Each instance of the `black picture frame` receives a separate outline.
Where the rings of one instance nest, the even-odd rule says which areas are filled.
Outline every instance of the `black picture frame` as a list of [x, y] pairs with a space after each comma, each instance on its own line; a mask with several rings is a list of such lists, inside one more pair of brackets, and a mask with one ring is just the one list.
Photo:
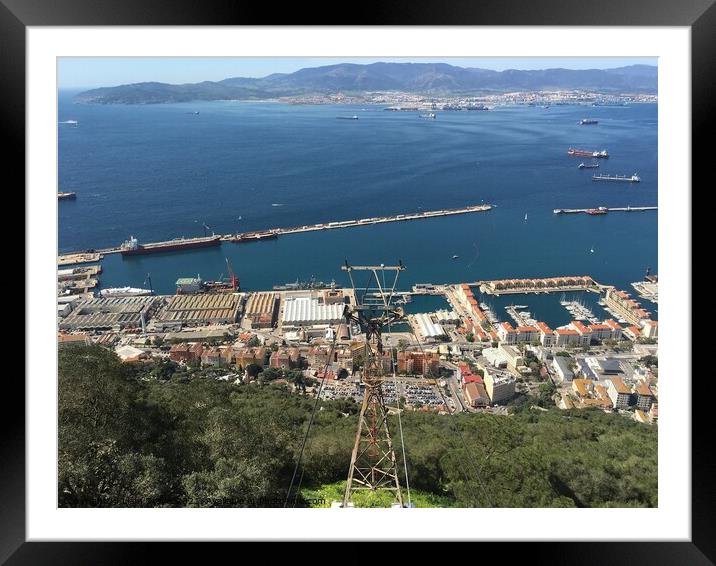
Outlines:
[[[290, 3], [276, 6], [226, 0], [212, 4], [183, 0], [164, 2], [145, 0], [0, 0], [0, 111], [2, 128], [6, 142], [5, 163], [15, 164], [16, 183], [5, 187], [24, 186], [25, 138], [25, 33], [28, 26], [205, 25], [314, 25], [321, 21], [326, 25], [470, 25], [651, 26], [690, 26], [692, 37], [692, 157], [694, 186], [711, 165], [707, 153], [714, 128], [716, 73], [716, 0], [671, 1], [667, 0], [602, 0], [598, 3], [577, 5], [561, 0], [526, 2], [500, 0], [439, 2], [435, 0], [365, 1], [345, 12], [321, 3]], [[25, 542], [25, 387], [16, 376], [5, 375], [3, 398], [11, 400], [17, 411], [1, 411], [3, 423], [0, 445], [2, 480], [0, 484], [0, 561], [9, 564], [76, 564], [141, 563], [166, 558], [171, 551], [165, 543], [53, 543]], [[531, 562], [558, 564], [713, 564], [716, 559], [716, 524], [714, 506], [714, 460], [708, 423], [692, 423], [692, 537], [690, 542], [645, 542], [519, 543]], [[712, 396], [708, 394], [709, 379], [692, 383], [692, 415], [709, 415]], [[485, 561], [497, 556], [501, 561], [515, 553], [499, 543], [481, 544], [479, 551], [470, 550], [471, 555]], [[183, 559], [205, 558], [205, 546], [181, 545]], [[341, 561], [345, 548], [324, 551]], [[410, 550], [422, 552], [421, 544], [402, 551], [402, 559], [410, 558]], [[341, 13], [349, 14], [350, 21], [341, 21]], [[686, 199], [690, 188], [682, 188]], [[689, 354], [692, 344], [685, 345]], [[358, 555], [348, 550], [353, 559]]]

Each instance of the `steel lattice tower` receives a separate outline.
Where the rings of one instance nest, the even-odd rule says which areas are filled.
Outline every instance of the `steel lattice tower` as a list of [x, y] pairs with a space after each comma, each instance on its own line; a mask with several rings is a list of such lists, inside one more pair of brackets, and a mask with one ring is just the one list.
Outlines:
[[[403, 507], [403, 502], [397, 468], [396, 458], [388, 425], [382, 385], [384, 378], [382, 331], [383, 327], [401, 321], [404, 317], [403, 308], [391, 305], [399, 275], [405, 268], [400, 262], [398, 266], [350, 266], [347, 261], [342, 269], [348, 273], [355, 296], [355, 304], [346, 307], [345, 316], [347, 324], [358, 324], [365, 337], [364, 360], [362, 379], [365, 388], [342, 507], [347, 507], [355, 492], [362, 490], [383, 490], [393, 492], [396, 503]], [[364, 288], [356, 288], [353, 276], [354, 271], [368, 272], [369, 279]], [[386, 271], [392, 275], [392, 284], [388, 288], [385, 281]]]

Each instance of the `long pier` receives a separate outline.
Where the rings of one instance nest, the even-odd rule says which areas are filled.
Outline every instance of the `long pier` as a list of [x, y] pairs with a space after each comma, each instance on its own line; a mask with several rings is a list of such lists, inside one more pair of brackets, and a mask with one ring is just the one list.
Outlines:
[[367, 225], [414, 220], [487, 211], [491, 209], [493, 205], [484, 204], [465, 207], [396, 215], [381, 217], [375, 217], [315, 224], [242, 233], [222, 236], [222, 241], [241, 242], [272, 238], [284, 235], [324, 230], [348, 228]]
[[[349, 228], [391, 222], [397, 222], [480, 212], [491, 210], [493, 205], [484, 204], [463, 207], [378, 217], [349, 220], [290, 227], [268, 229], [241, 233], [227, 234], [220, 236], [222, 242], [230, 242], [237, 243], [257, 241], [269, 239], [275, 239], [279, 236], [300, 233], [325, 230]], [[122, 249], [118, 246], [114, 247], [94, 250], [97, 254], [106, 254], [119, 253]], [[59, 257], [59, 263], [63, 265], [63, 259], [75, 254], [66, 254]]]
[[629, 207], [603, 207], [583, 209], [554, 209], [554, 214], [562, 214], [585, 213], [592, 214], [596, 213], [599, 214], [611, 212], [638, 212], [659, 210], [657, 206], [635, 207], [627, 206]]

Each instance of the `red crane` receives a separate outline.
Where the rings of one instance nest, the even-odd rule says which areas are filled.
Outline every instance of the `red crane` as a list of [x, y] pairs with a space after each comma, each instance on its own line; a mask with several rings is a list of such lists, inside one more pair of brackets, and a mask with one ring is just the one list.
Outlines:
[[227, 270], [229, 277], [229, 282], [233, 291], [237, 291], [240, 289], [238, 277], [234, 274], [229, 258], [225, 258], [227, 266]]

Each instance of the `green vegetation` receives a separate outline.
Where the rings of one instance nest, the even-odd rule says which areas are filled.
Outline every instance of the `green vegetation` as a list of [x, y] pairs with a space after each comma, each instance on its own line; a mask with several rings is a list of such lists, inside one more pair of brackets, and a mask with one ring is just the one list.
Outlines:
[[[342, 502], [347, 481], [341, 481], [316, 487], [305, 488], [301, 490], [301, 495], [309, 506], [317, 508], [330, 507], [333, 500]], [[455, 501], [449, 497], [435, 494], [421, 490], [410, 489], [410, 503], [417, 508], [442, 508], [455, 506]], [[354, 496], [353, 500], [355, 507], [388, 507], [394, 502], [392, 494], [385, 492], [359, 492]], [[407, 491], [403, 490], [404, 505], [408, 503]]]
[[[282, 506], [314, 403], [312, 397], [291, 393], [288, 386], [270, 382], [242, 385], [196, 376], [179, 368], [168, 377], [172, 364], [151, 364], [148, 373], [140, 365], [122, 364], [112, 352], [98, 346], [78, 346], [59, 350], [59, 507], [203, 507]], [[464, 413], [452, 416], [407, 412], [402, 417], [411, 490], [417, 506], [584, 507], [632, 507], [657, 505], [657, 428], [596, 410], [544, 411], [530, 409], [532, 402], [511, 405], [512, 416]], [[302, 479], [297, 505], [310, 505], [313, 498], [340, 499], [350, 457], [359, 407], [351, 400], [323, 400], [317, 412], [299, 475]], [[371, 506], [385, 504], [380, 493], [356, 504]], [[549, 384], [542, 384], [539, 397], [551, 394]], [[402, 476], [402, 454], [399, 450], [399, 469]], [[392, 432], [397, 432], [397, 422], [391, 421]]]

